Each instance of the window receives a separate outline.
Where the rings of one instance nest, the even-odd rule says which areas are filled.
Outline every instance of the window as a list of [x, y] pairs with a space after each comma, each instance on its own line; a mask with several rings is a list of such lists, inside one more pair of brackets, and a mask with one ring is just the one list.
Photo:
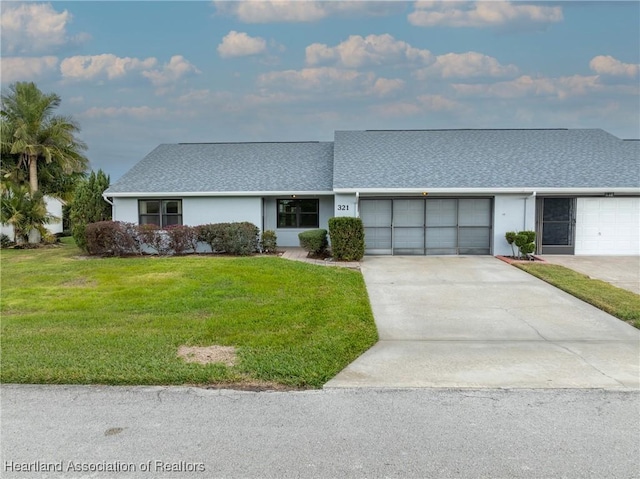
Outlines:
[[280, 199], [278, 202], [278, 228], [319, 228], [319, 199]]
[[182, 200], [139, 200], [139, 225], [152, 224], [161, 227], [176, 225], [182, 225]]

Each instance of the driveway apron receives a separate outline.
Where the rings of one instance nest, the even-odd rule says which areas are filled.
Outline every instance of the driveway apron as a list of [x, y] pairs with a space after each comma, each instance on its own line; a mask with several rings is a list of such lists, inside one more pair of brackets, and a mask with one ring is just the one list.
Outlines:
[[640, 331], [621, 321], [518, 269], [489, 256], [421, 257], [371, 256], [362, 261], [362, 269], [379, 334], [379, 342], [326, 384], [325, 388], [371, 387], [513, 388], [585, 388], [640, 389]]

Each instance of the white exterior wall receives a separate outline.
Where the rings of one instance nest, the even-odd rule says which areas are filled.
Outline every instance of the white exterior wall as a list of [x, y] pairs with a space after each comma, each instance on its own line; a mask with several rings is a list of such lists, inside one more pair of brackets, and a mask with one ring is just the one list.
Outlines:
[[[262, 223], [261, 208], [261, 197], [188, 197], [182, 199], [182, 206], [183, 224], [193, 226], [212, 223], [233, 222], [239, 222], [248, 221], [261, 228]], [[139, 224], [138, 198], [119, 198], [115, 197], [113, 201], [113, 219], [117, 221], [129, 222]]]
[[577, 198], [576, 209], [575, 255], [640, 255], [640, 198], [601, 198]]
[[337, 217], [358, 217], [356, 194], [335, 194], [335, 203], [333, 216]]
[[[273, 197], [264, 198], [264, 226], [265, 230], [275, 230], [277, 238], [277, 243], [279, 247], [299, 247], [299, 241], [298, 234], [303, 231], [309, 228], [277, 228], [277, 198]], [[333, 196], [321, 196], [319, 199], [319, 228], [328, 230], [328, 219], [334, 216], [334, 200]], [[317, 197], [312, 197], [298, 196], [298, 198], [319, 198]]]
[[212, 223], [235, 222], [248, 222], [252, 223], [260, 228], [262, 227], [262, 216], [261, 211], [262, 199], [259, 197], [188, 197], [182, 199], [182, 204], [183, 224], [193, 226]]
[[114, 221], [128, 222], [131, 223], [138, 224], [139, 220], [138, 199], [134, 198], [113, 198], [112, 217]]
[[493, 239], [493, 254], [510, 256], [512, 252], [510, 245], [505, 240], [505, 232], [512, 231], [535, 230], [535, 197], [531, 195], [495, 195], [494, 200]]

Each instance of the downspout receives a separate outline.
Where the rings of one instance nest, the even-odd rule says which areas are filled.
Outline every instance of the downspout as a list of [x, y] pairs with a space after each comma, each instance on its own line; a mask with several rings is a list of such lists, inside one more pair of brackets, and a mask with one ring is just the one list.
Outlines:
[[111, 217], [112, 215], [112, 221], [115, 216], [115, 206], [113, 202], [105, 195], [101, 196], [103, 197], [104, 201], [108, 203], [111, 207], [112, 211]]
[[533, 191], [531, 195], [529, 197], [525, 197], [524, 200], [524, 206], [523, 227], [523, 231], [528, 229], [527, 228], [527, 202], [529, 199], [533, 199], [534, 203], [534, 212], [535, 210], [535, 201], [537, 193], [536, 191]]
[[359, 217], [359, 193], [360, 192], [356, 191], [356, 196], [355, 211], [356, 217]]

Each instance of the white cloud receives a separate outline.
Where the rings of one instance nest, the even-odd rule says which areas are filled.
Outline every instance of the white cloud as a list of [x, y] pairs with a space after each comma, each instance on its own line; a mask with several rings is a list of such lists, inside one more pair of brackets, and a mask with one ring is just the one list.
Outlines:
[[378, 115], [386, 117], [406, 117], [428, 112], [453, 112], [462, 110], [462, 105], [455, 101], [448, 99], [441, 95], [420, 95], [412, 102], [396, 102], [373, 106], [372, 110]]
[[68, 11], [58, 12], [48, 3], [3, 3], [0, 24], [1, 38], [3, 51], [7, 53], [32, 53], [49, 51], [70, 42], [83, 42], [89, 37], [85, 32], [75, 37], [68, 37], [66, 29], [67, 25], [72, 21], [72, 16]]
[[223, 39], [216, 49], [222, 58], [227, 58], [260, 54], [266, 51], [266, 42], [263, 38], [257, 37], [250, 37], [247, 33], [234, 31], [230, 31]]
[[419, 79], [423, 80], [432, 75], [436, 75], [446, 78], [496, 77], [512, 76], [518, 74], [518, 68], [513, 64], [505, 65], [500, 64], [496, 58], [476, 52], [467, 52], [462, 54], [454, 53], [450, 53], [438, 56], [433, 64], [423, 69], [416, 71], [415, 76]]
[[116, 79], [124, 76], [131, 72], [147, 70], [154, 67], [157, 62], [156, 58], [151, 57], [143, 60], [136, 58], [125, 57], [121, 58], [111, 54], [100, 54], [102, 55], [84, 56], [75, 56], [64, 59], [61, 63], [60, 67], [63, 78], [74, 80], [90, 80], [98, 78]]
[[98, 107], [93, 107], [79, 114], [78, 116], [86, 118], [100, 118], [131, 117], [137, 119], [145, 119], [156, 118], [166, 114], [166, 108], [154, 108], [147, 106], [141, 106], [139, 107], [108, 107], [104, 108]]
[[213, 1], [218, 13], [230, 15], [245, 23], [272, 23], [295, 22], [312, 22], [319, 21], [334, 15], [359, 15], [376, 16], [385, 15], [390, 11], [405, 8], [395, 2], [333, 1], [296, 1], [263, 0], [259, 1]]
[[636, 64], [624, 63], [609, 55], [605, 56], [601, 55], [593, 58], [589, 64], [591, 70], [599, 74], [617, 76], [627, 76], [632, 77], [637, 76], [640, 70], [640, 65]]
[[0, 58], [0, 62], [2, 74], [1, 78], [3, 83], [12, 83], [16, 81], [31, 81], [35, 78], [45, 75], [47, 73], [54, 71], [58, 64], [58, 58], [54, 56], [46, 56], [44, 57], [4, 57]]
[[408, 15], [408, 22], [415, 26], [428, 27], [439, 26], [462, 27], [494, 27], [512, 24], [523, 25], [543, 25], [563, 21], [562, 8], [557, 6], [530, 5], [522, 3], [517, 3], [498, 1], [462, 2], [424, 1], [415, 3], [415, 10]]
[[330, 93], [335, 96], [356, 96], [367, 95], [384, 96], [404, 87], [404, 81], [399, 79], [392, 79], [378, 78], [371, 72], [359, 72], [355, 70], [347, 70], [330, 67], [320, 67], [318, 68], [307, 68], [300, 70], [291, 70], [272, 72], [261, 74], [258, 78], [257, 83], [261, 88], [292, 89], [299, 91], [315, 93]]
[[182, 56], [180, 55], [171, 56], [170, 62], [164, 64], [161, 69], [151, 70], [146, 70], [142, 72], [143, 76], [151, 81], [154, 86], [158, 87], [157, 93], [163, 93], [168, 91], [167, 87], [172, 84], [191, 74], [197, 74], [202, 73], [196, 67]]
[[316, 65], [324, 63], [334, 63], [351, 68], [355, 68], [367, 65], [377, 65], [399, 63], [416, 62], [427, 64], [434, 60], [430, 51], [415, 48], [403, 41], [399, 40], [388, 34], [370, 35], [366, 37], [353, 35], [333, 48], [325, 44], [315, 43], [306, 47], [306, 64], [311, 65]]
[[600, 83], [598, 76], [585, 76], [577, 75], [555, 78], [540, 77], [536, 78], [527, 75], [523, 75], [513, 80], [487, 84], [453, 84], [452, 86], [459, 94], [467, 96], [474, 96], [504, 98], [537, 97], [554, 96], [560, 99], [582, 95], [603, 90], [605, 86]]

